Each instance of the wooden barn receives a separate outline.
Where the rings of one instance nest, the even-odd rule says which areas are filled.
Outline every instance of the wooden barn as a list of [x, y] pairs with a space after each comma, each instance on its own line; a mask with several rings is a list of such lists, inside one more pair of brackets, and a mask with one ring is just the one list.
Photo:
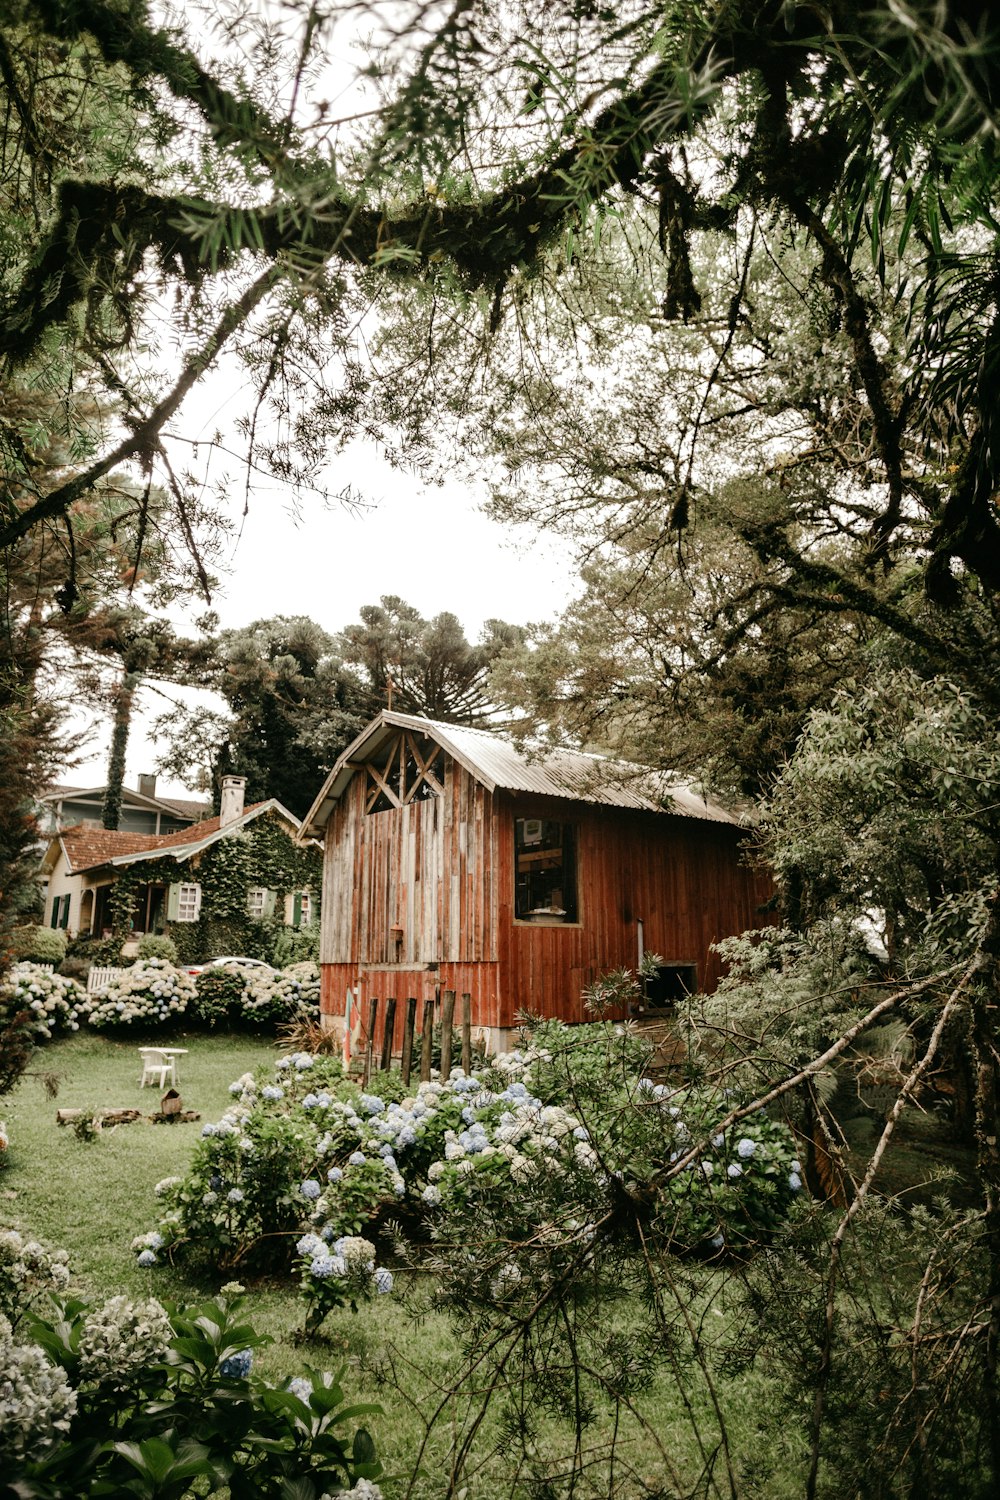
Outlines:
[[534, 756], [501, 734], [384, 711], [339, 758], [300, 831], [324, 841], [321, 955], [324, 1015], [343, 1016], [348, 990], [364, 1006], [370, 998], [425, 1001], [445, 991], [471, 995], [473, 1025], [490, 1029], [493, 1048], [504, 1050], [521, 1008], [570, 1021], [584, 1020], [582, 989], [611, 968], [636, 966], [643, 952], [660, 954], [664, 964], [649, 996], [650, 1006], [666, 1005], [684, 991], [714, 989], [721, 971], [712, 943], [758, 924], [771, 886], [741, 858], [745, 830], [734, 816], [685, 785], [673, 784], [655, 794], [648, 772], [565, 749]]

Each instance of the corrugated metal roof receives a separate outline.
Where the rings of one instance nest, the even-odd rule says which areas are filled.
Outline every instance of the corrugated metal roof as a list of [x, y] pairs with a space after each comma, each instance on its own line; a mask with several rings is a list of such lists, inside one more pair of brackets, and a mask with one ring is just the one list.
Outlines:
[[740, 820], [716, 802], [707, 799], [690, 786], [646, 768], [575, 750], [521, 747], [507, 735], [490, 730], [471, 728], [385, 711], [367, 727], [339, 759], [303, 824], [302, 834], [321, 830], [358, 766], [398, 729], [404, 728], [430, 736], [491, 791], [501, 789], [734, 824]]

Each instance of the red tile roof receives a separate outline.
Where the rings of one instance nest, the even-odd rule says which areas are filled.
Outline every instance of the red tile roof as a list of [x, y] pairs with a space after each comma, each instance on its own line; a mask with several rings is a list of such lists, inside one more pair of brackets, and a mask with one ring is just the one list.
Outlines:
[[[59, 834], [73, 873], [104, 864], [117, 857], [144, 852], [157, 853], [163, 850], [195, 846], [219, 831], [221, 818], [217, 815], [190, 827], [168, 835], [154, 835], [76, 825]], [[257, 802], [246, 807], [238, 822], [242, 823], [248, 814], [265, 806], [265, 802]]]

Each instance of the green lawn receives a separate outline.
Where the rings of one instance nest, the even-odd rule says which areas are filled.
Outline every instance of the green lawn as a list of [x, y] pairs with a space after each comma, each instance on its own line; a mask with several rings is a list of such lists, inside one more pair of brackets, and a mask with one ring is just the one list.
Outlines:
[[[202, 1124], [155, 1125], [142, 1122], [108, 1129], [89, 1144], [55, 1121], [59, 1107], [137, 1106], [155, 1109], [159, 1091], [139, 1088], [137, 1043], [82, 1034], [36, 1052], [34, 1069], [0, 1105], [11, 1136], [8, 1168], [0, 1176], [0, 1222], [67, 1249], [80, 1287], [98, 1300], [117, 1293], [193, 1300], [214, 1289], [214, 1284], [170, 1266], [138, 1268], [130, 1240], [157, 1223], [156, 1181], [185, 1171]], [[425, 1432], [425, 1417], [439, 1407], [457, 1368], [460, 1331], [429, 1303], [427, 1277], [397, 1273], [397, 1295], [377, 1299], [356, 1315], [345, 1309], [329, 1316], [321, 1341], [302, 1345], [296, 1334], [302, 1318], [294, 1284], [274, 1277], [249, 1283], [248, 1317], [275, 1341], [258, 1356], [257, 1370], [274, 1380], [295, 1373], [304, 1364], [335, 1369], [346, 1363], [345, 1387], [351, 1400], [381, 1402], [385, 1415], [370, 1424], [390, 1479], [383, 1487], [388, 1500], [438, 1500], [446, 1492], [452, 1452], [476, 1398], [474, 1390], [447, 1401], [422, 1458], [422, 1471], [411, 1487], [410, 1478]], [[203, 1121], [217, 1119], [230, 1102], [228, 1085], [243, 1072], [276, 1058], [272, 1043], [245, 1037], [193, 1035], [174, 1039], [190, 1051], [181, 1061], [179, 1087], [185, 1107], [199, 1111]], [[682, 1471], [697, 1472], [703, 1460], [694, 1453], [686, 1404], [711, 1428], [709, 1395], [693, 1368], [661, 1373], [638, 1401]], [[492, 1412], [480, 1430], [464, 1472], [465, 1500], [493, 1500], [494, 1496], [546, 1500], [563, 1495], [558, 1479], [550, 1489], [510, 1466], [499, 1412]], [[753, 1474], [761, 1449], [761, 1391], [758, 1379], [727, 1380], [719, 1373], [715, 1378], [735, 1434], [742, 1434], [737, 1468]], [[655, 1445], [626, 1422], [620, 1432], [619, 1498], [651, 1493], [628, 1469], [648, 1484], [667, 1479]], [[752, 1479], [740, 1493], [775, 1500], [799, 1493], [778, 1477], [790, 1457], [774, 1451], [773, 1438], [767, 1446], [767, 1478], [762, 1487]], [[556, 1418], [541, 1417], [540, 1453], [572, 1452], [573, 1432]], [[703, 1316], [707, 1327], [724, 1315], [724, 1277], [704, 1289]], [[627, 1302], [621, 1300], [606, 1312], [609, 1334], [625, 1334], [631, 1317]], [[609, 1438], [612, 1422], [609, 1410], [584, 1434], [585, 1448], [597, 1448]], [[579, 1497], [610, 1494], [604, 1466], [595, 1466], [594, 1484], [572, 1492]], [[42, 1075], [48, 1070], [58, 1079], [58, 1098], [47, 1096]]]

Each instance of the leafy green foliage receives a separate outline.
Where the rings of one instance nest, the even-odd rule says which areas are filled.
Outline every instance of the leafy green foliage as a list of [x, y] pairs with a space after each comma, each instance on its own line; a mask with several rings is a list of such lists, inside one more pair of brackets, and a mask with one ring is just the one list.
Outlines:
[[177, 959], [177, 951], [176, 946], [172, 939], [162, 934], [145, 933], [139, 940], [137, 947], [137, 955], [138, 959], [159, 958], [171, 964], [176, 965]]
[[67, 946], [66, 934], [61, 930], [43, 926], [29, 925], [16, 928], [10, 933], [10, 956], [13, 962], [27, 962], [35, 964], [49, 964], [58, 966], [66, 956]]
[[[27, 1491], [43, 1500], [69, 1496], [117, 1495], [176, 1500], [193, 1492], [286, 1500], [290, 1493], [307, 1500], [361, 1478], [375, 1478], [381, 1470], [368, 1432], [350, 1425], [375, 1408], [347, 1405], [339, 1377], [314, 1371], [278, 1388], [252, 1375], [253, 1352], [266, 1342], [243, 1317], [241, 1287], [233, 1285], [212, 1300], [189, 1306], [128, 1303], [121, 1297], [97, 1308], [78, 1298], [54, 1299], [48, 1308], [27, 1312], [19, 1336], [32, 1342], [18, 1345], [0, 1331], [0, 1362], [21, 1374], [21, 1400], [3, 1434], [5, 1480], [13, 1493]], [[27, 1385], [23, 1376], [30, 1367], [35, 1384]]]

